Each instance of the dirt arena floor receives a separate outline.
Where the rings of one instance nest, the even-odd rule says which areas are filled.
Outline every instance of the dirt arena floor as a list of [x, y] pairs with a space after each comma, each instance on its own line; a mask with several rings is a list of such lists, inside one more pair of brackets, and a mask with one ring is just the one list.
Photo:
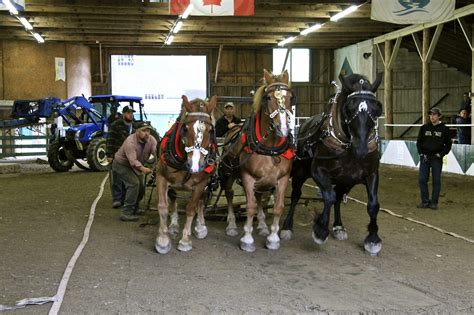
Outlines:
[[[225, 222], [214, 218], [208, 219], [209, 234], [205, 240], [193, 239], [193, 250], [185, 254], [176, 249], [178, 239], [173, 240], [173, 249], [165, 256], [155, 253], [154, 243], [157, 232], [158, 212], [151, 210], [137, 223], [125, 223], [118, 220], [119, 210], [111, 208], [109, 185], [97, 205], [89, 239], [72, 272], [60, 310], [64, 314], [222, 314], [293, 314], [297, 313], [338, 314], [342, 313], [375, 314], [474, 314], [474, 244], [427, 227], [383, 212], [379, 214], [379, 234], [384, 241], [380, 256], [372, 257], [364, 253], [362, 245], [368, 221], [365, 206], [350, 200], [343, 208], [343, 221], [349, 233], [349, 240], [339, 242], [330, 237], [322, 247], [312, 241], [310, 226], [315, 211], [321, 211], [321, 201], [298, 207], [294, 239], [282, 243], [278, 251], [264, 249], [265, 238], [255, 235], [257, 250], [253, 253], [245, 253], [238, 248], [239, 239], [225, 236]], [[54, 296], [67, 265], [82, 238], [91, 207], [106, 174], [74, 170], [68, 173], [53, 173], [46, 165], [22, 164], [22, 174], [0, 176], [0, 305], [11, 305], [24, 298]], [[418, 201], [417, 172], [413, 169], [382, 166], [379, 194], [381, 207], [402, 215], [474, 240], [474, 177], [443, 174], [443, 185], [439, 211], [415, 208]], [[52, 303], [2, 312], [6, 314], [48, 314]], [[351, 197], [366, 201], [364, 187], [358, 187], [351, 192]], [[306, 187], [304, 194], [312, 197], [316, 190]], [[152, 198], [152, 207], [156, 208], [156, 199]], [[179, 223], [185, 223], [182, 215]]]

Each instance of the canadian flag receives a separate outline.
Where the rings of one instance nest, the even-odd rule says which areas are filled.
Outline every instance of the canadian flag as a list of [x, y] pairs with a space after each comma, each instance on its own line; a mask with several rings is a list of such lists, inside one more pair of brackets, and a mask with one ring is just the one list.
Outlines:
[[250, 16], [254, 15], [254, 0], [170, 0], [170, 14], [175, 15], [179, 15], [183, 13], [189, 4], [193, 4], [194, 7], [191, 15], [224, 16]]

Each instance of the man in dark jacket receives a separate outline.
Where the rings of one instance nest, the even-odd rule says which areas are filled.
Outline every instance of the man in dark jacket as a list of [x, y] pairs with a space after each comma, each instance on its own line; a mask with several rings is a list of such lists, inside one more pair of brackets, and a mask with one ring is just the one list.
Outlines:
[[[471, 144], [471, 127], [457, 127], [457, 142], [460, 144]], [[471, 124], [471, 120], [468, 116], [468, 112], [467, 109], [461, 109], [458, 115], [455, 120], [455, 123], [459, 125], [465, 124], [467, 125]]]
[[234, 104], [231, 102], [229, 102], [225, 104], [224, 109], [224, 114], [221, 118], [216, 121], [216, 136], [219, 137], [224, 137], [226, 133], [237, 125], [241, 123], [241, 119], [235, 116], [234, 113]]
[[[440, 121], [441, 113], [440, 108], [434, 107], [429, 112], [430, 122], [421, 126], [418, 136], [417, 143], [417, 147], [420, 157], [419, 182], [421, 197], [421, 203], [416, 207], [421, 208], [430, 208], [434, 210], [438, 208], [438, 204], [441, 187], [441, 177], [443, 161], [443, 157], [449, 153], [452, 145], [449, 128], [445, 124]], [[428, 184], [430, 169], [432, 174], [432, 194], [431, 201], [429, 197]]]
[[[116, 120], [110, 125], [106, 145], [106, 153], [109, 163], [112, 163], [115, 154], [120, 148], [127, 137], [134, 132], [133, 123], [133, 114], [135, 110], [128, 106], [125, 106], [122, 111], [122, 118]], [[125, 195], [125, 191], [122, 183], [117, 175], [112, 169], [110, 176], [111, 188], [113, 201], [112, 206], [114, 208], [119, 208], [123, 203]]]

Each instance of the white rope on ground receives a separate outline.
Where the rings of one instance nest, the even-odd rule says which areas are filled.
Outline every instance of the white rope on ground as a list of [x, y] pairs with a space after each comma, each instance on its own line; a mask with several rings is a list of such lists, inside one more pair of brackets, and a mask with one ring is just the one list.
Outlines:
[[[380, 207], [380, 211], [382, 211], [396, 217], [412, 222], [419, 224], [437, 231], [454, 237], [457, 238], [461, 239], [470, 243], [474, 243], [474, 240], [468, 238], [452, 232], [447, 231], [437, 227], [412, 218], [397, 214], [389, 209], [381, 208]], [[347, 196], [348, 199], [360, 204], [367, 206], [367, 203], [364, 202], [354, 198]], [[304, 185], [313, 188], [317, 188], [317, 186], [306, 184]]]
[[0, 311], [12, 310], [26, 307], [28, 305], [42, 305], [50, 302], [54, 302], [50, 310], [49, 314], [53, 315], [58, 313], [58, 312], [63, 300], [65, 291], [70, 277], [76, 262], [88, 240], [91, 226], [94, 218], [96, 206], [103, 194], [105, 184], [109, 175], [108, 173], [102, 181], [98, 195], [91, 206], [88, 221], [84, 230], [83, 238], [81, 242], [69, 262], [64, 273], [57, 291], [56, 295], [52, 297], [26, 298], [18, 301], [12, 306], [4, 305], [0, 304]]
[[90, 229], [94, 219], [95, 212], [96, 206], [103, 194], [105, 184], [109, 176], [108, 172], [101, 184], [99, 192], [90, 209], [89, 218], [85, 228], [83, 238], [69, 262], [64, 273], [59, 286], [57, 292], [55, 296], [55, 300], [49, 312], [49, 315], [56, 315], [60, 309], [64, 296], [67, 285], [76, 262], [83, 250], [89, 239]]

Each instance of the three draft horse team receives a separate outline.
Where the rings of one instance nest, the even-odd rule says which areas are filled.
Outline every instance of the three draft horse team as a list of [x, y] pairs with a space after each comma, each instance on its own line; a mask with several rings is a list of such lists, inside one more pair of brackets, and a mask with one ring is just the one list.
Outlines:
[[[175, 123], [162, 139], [156, 166], [156, 182], [160, 223], [154, 249], [164, 255], [172, 249], [170, 236], [178, 236], [179, 229], [175, 190], [191, 191], [186, 207], [186, 221], [177, 248], [181, 251], [190, 251], [192, 247], [191, 236], [195, 214], [194, 234], [197, 239], [204, 239], [208, 232], [203, 211], [209, 199], [212, 182], [218, 179], [226, 197], [228, 210], [226, 234], [230, 236], [238, 235], [233, 203], [233, 182], [241, 183], [246, 197], [246, 218], [239, 247], [246, 252], [254, 252], [253, 221], [257, 213], [259, 234], [266, 236], [266, 248], [273, 250], [280, 248], [280, 239], [291, 239], [293, 232], [293, 216], [304, 183], [310, 176], [321, 190], [324, 203], [323, 211], [315, 217], [312, 229], [313, 240], [320, 245], [328, 239], [330, 211], [334, 206], [333, 236], [339, 240], [347, 239], [347, 232], [342, 224], [340, 207], [343, 197], [358, 183], [366, 186], [368, 201], [367, 211], [369, 216], [368, 235], [364, 241], [364, 248], [370, 255], [376, 255], [381, 251], [382, 241], [378, 235], [377, 216], [380, 206], [377, 198], [379, 159], [378, 146], [377, 119], [382, 113], [382, 106], [375, 94], [383, 76], [379, 73], [373, 84], [363, 75], [355, 74], [340, 78], [342, 86], [331, 99], [323, 113], [312, 117], [301, 126], [295, 140], [292, 134], [294, 115], [292, 109], [296, 104], [296, 96], [291, 88], [287, 71], [277, 76], [264, 70], [263, 83], [255, 92], [252, 113], [245, 123], [230, 130], [226, 135], [222, 149], [218, 150], [214, 127], [213, 112], [217, 103], [217, 97], [213, 96], [210, 100], [182, 98], [182, 110]], [[284, 211], [285, 191], [292, 177], [291, 206], [280, 232], [280, 219]], [[274, 196], [273, 219], [269, 230], [265, 222], [264, 203], [270, 194]]]

